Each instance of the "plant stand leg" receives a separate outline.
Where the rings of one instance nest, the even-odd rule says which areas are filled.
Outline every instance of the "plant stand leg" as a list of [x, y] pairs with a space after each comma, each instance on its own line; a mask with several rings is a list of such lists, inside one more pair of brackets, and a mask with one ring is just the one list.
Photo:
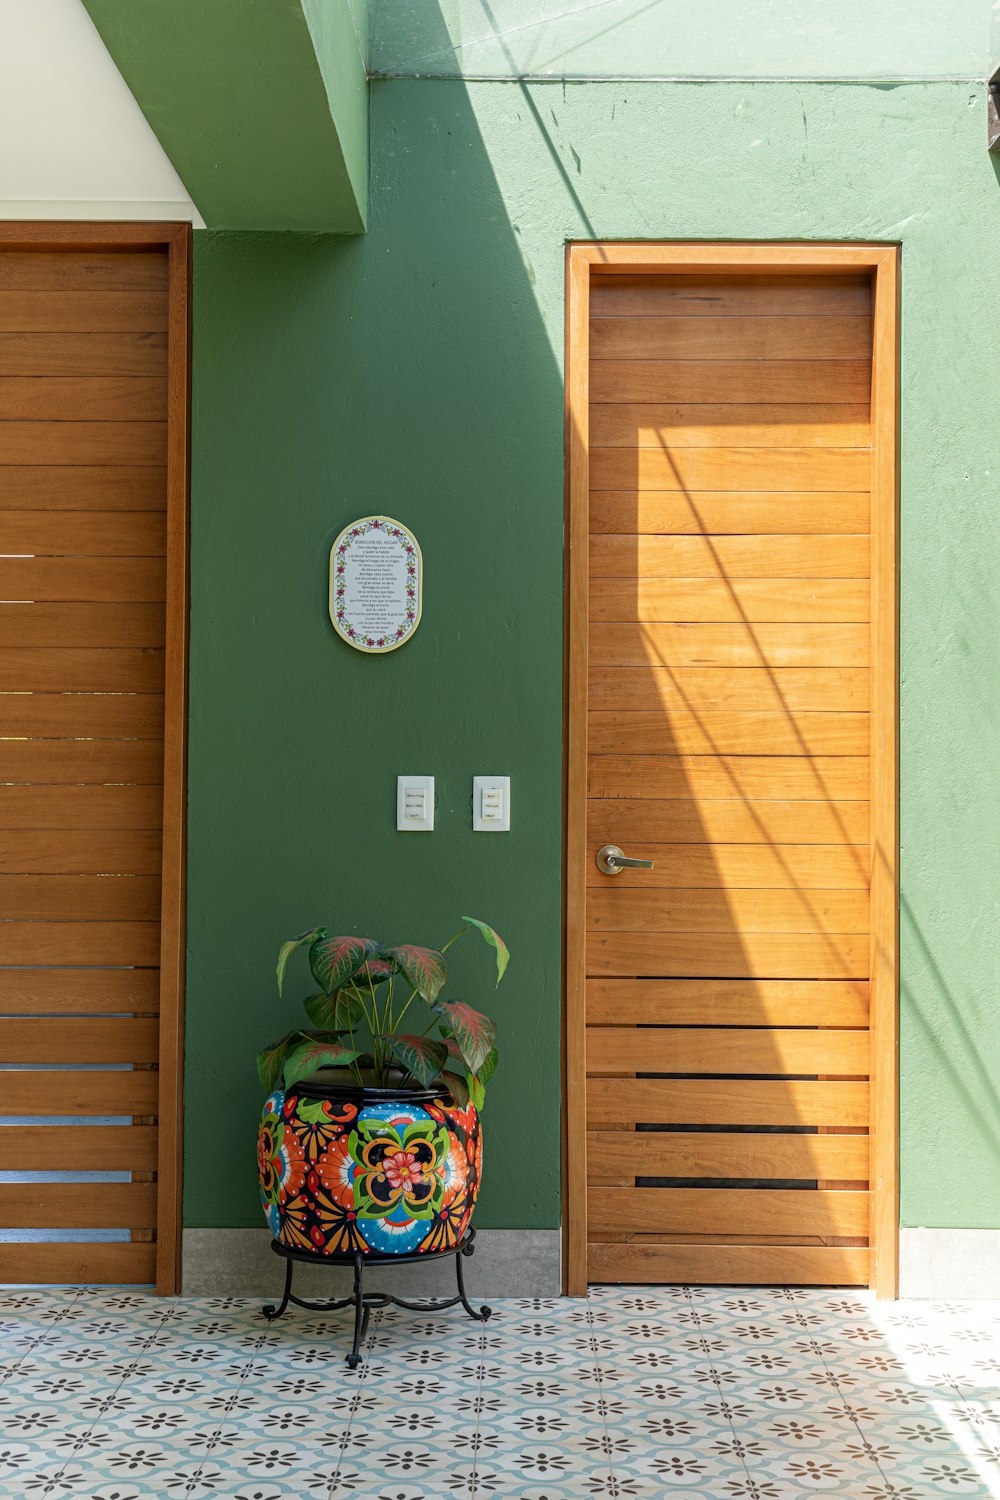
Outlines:
[[288, 1305], [291, 1295], [293, 1271], [293, 1262], [290, 1258], [286, 1260], [286, 1274], [283, 1295], [279, 1306], [269, 1305], [263, 1307], [262, 1312], [265, 1318], [272, 1321], [282, 1316]]
[[352, 1353], [345, 1358], [350, 1369], [356, 1369], [359, 1363], [360, 1346], [366, 1334], [369, 1320], [369, 1309], [364, 1300], [363, 1291], [363, 1259], [361, 1254], [356, 1254], [354, 1262], [354, 1287], [355, 1327]]
[[492, 1314], [492, 1309], [486, 1305], [481, 1305], [478, 1312], [471, 1306], [468, 1300], [465, 1287], [462, 1262], [465, 1256], [469, 1256], [474, 1252], [475, 1230], [469, 1230], [467, 1242], [455, 1257], [458, 1292], [458, 1299], [469, 1316], [478, 1321], [486, 1322]]

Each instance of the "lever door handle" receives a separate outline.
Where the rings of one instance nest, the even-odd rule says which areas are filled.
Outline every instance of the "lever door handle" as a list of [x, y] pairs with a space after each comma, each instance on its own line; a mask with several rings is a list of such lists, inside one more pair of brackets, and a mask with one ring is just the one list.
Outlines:
[[653, 861], [649, 860], [627, 857], [619, 846], [609, 844], [602, 847], [598, 852], [596, 858], [597, 865], [602, 872], [611, 875], [619, 874], [625, 868], [649, 869], [653, 868]]

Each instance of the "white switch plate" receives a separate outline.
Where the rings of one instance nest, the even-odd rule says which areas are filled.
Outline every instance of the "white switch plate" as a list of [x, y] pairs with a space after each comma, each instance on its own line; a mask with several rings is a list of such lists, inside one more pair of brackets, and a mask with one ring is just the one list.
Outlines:
[[434, 831], [434, 776], [401, 776], [397, 777], [397, 831]]
[[510, 778], [505, 776], [476, 776], [473, 785], [473, 829], [477, 831], [510, 831]]

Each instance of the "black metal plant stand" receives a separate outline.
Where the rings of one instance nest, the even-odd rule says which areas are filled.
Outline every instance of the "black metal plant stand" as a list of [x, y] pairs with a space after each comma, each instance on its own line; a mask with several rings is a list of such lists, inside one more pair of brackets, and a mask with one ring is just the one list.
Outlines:
[[[484, 1304], [477, 1310], [469, 1303], [464, 1284], [462, 1259], [473, 1254], [476, 1230], [470, 1228], [463, 1239], [451, 1250], [403, 1255], [364, 1254], [319, 1256], [290, 1249], [272, 1240], [271, 1250], [286, 1261], [286, 1276], [282, 1300], [276, 1308], [272, 1303], [262, 1308], [263, 1316], [271, 1322], [282, 1316], [290, 1303], [313, 1312], [334, 1312], [353, 1305], [355, 1312], [353, 1347], [345, 1362], [354, 1370], [360, 1359], [359, 1349], [366, 1335], [371, 1311], [394, 1305], [414, 1312], [438, 1312], [460, 1304], [472, 1319], [486, 1323], [493, 1310]], [[385, 1293], [363, 1292], [363, 1273], [366, 1266], [396, 1265], [441, 1259], [449, 1256], [455, 1256], [458, 1293], [455, 1297], [412, 1301]], [[354, 1265], [354, 1288], [351, 1296], [319, 1303], [303, 1300], [292, 1293], [293, 1268], [296, 1261], [327, 1264]]]

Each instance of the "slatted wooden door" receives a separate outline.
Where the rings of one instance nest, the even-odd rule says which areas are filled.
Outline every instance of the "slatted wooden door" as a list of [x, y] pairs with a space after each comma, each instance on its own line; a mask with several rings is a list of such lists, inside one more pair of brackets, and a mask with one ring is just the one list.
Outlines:
[[[7, 226], [0, 236], [0, 967], [0, 1169], [0, 1282], [156, 1282], [158, 1216], [175, 1232], [173, 1138], [165, 1142], [163, 1182], [157, 1182], [159, 1115], [176, 1125], [176, 1099], [160, 1099], [176, 1080], [180, 860], [178, 800], [183, 786], [183, 630], [178, 615], [168, 621], [168, 592], [183, 615], [184, 395], [186, 339], [184, 231], [97, 229], [88, 248], [75, 248], [82, 226], [68, 226], [62, 242], [51, 226]], [[174, 1246], [160, 1245], [160, 1288], [175, 1290]], [[161, 983], [165, 981], [167, 1025], [160, 1038]]]
[[[636, 275], [593, 270], [588, 291], [586, 800], [580, 934], [585, 999], [586, 1269], [591, 1281], [867, 1284], [869, 1276], [872, 701], [873, 271], [867, 266], [848, 271], [693, 269]], [[607, 844], [654, 865], [604, 874], [595, 855]]]

